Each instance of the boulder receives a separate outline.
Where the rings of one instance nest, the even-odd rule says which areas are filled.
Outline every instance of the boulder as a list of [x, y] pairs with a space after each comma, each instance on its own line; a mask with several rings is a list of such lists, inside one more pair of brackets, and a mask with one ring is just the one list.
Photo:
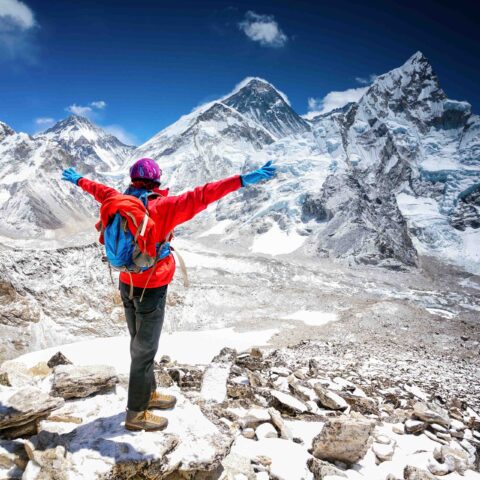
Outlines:
[[184, 365], [180, 365], [175, 367], [166, 369], [168, 373], [176, 384], [183, 390], [195, 390], [199, 391], [201, 389], [204, 370], [199, 367]]
[[406, 433], [414, 434], [415, 433], [420, 433], [424, 431], [427, 427], [428, 424], [427, 424], [422, 421], [415, 420], [411, 419], [410, 419], [405, 422], [404, 427]]
[[233, 419], [237, 421], [240, 426], [244, 429], [249, 428], [255, 428], [263, 423], [270, 422], [271, 417], [269, 412], [267, 409], [259, 407], [253, 407], [249, 409], [240, 408], [236, 408], [230, 407], [226, 411], [229, 416]]
[[37, 382], [36, 378], [25, 364], [16, 360], [9, 360], [2, 363], [1, 369], [2, 385], [8, 386], [16, 388], [20, 388], [31, 385], [35, 385]]
[[301, 414], [308, 411], [308, 407], [302, 402], [293, 396], [277, 390], [271, 390], [270, 393], [272, 398], [271, 402], [271, 406], [281, 411], [294, 415]]
[[265, 362], [262, 356], [261, 357], [261, 352], [253, 349], [250, 354], [241, 354], [237, 355], [235, 362], [238, 366], [246, 368], [252, 371], [258, 371], [267, 369], [269, 366], [269, 364]]
[[331, 419], [326, 422], [321, 432], [313, 439], [312, 446], [313, 456], [320, 459], [330, 461], [340, 461], [349, 464], [355, 463], [364, 457], [369, 447], [369, 440], [374, 428], [373, 423], [364, 418], [340, 417], [339, 418]]
[[434, 451], [434, 458], [440, 463], [444, 465], [448, 468], [448, 472], [457, 472], [462, 476], [468, 468], [468, 455], [466, 451], [453, 448], [447, 445], [443, 445]]
[[231, 364], [235, 362], [237, 355], [237, 351], [234, 349], [228, 347], [224, 347], [212, 360], [211, 363], [226, 363]]
[[414, 466], [407, 465], [404, 469], [404, 480], [437, 480], [437, 478], [435, 477], [427, 471], [426, 471]]
[[282, 418], [280, 413], [275, 408], [271, 407], [268, 411], [271, 418], [271, 422], [276, 428], [280, 434], [280, 438], [288, 440], [292, 440], [293, 436], [289, 428], [285, 424]]
[[317, 396], [315, 393], [315, 391], [296, 382], [295, 381], [291, 382], [289, 380], [289, 388], [293, 395], [294, 395], [299, 399], [304, 402], [313, 401], [317, 400]]
[[375, 414], [373, 415], [378, 415], [379, 413], [377, 402], [373, 399], [366, 396], [355, 395], [354, 393], [346, 392], [340, 392], [339, 394], [346, 402], [350, 406], [352, 410], [360, 413], [364, 415]]
[[166, 369], [158, 363], [157, 362], [154, 368], [154, 373], [156, 384], [158, 388], [167, 388], [171, 387], [174, 383], [172, 378], [168, 373]]
[[[52, 411], [61, 407], [64, 403], [63, 398], [54, 397], [36, 387], [28, 386], [18, 390], [10, 389], [11, 388], [0, 391], [0, 429], [5, 434], [5, 429], [14, 429], [28, 425], [37, 420], [45, 417]], [[31, 424], [27, 430], [31, 432]]]
[[325, 388], [319, 383], [314, 385], [315, 394], [317, 394], [319, 402], [323, 407], [328, 408], [334, 410], [338, 410], [345, 411], [348, 407], [347, 402], [341, 397], [337, 394]]
[[388, 444], [373, 442], [372, 449], [378, 460], [381, 462], [392, 460], [396, 445], [393, 441]]
[[314, 458], [309, 458], [307, 464], [314, 477], [314, 480], [322, 480], [326, 477], [331, 476], [341, 477], [344, 478], [348, 478], [346, 474], [338, 468], [328, 462]]
[[414, 416], [423, 421], [429, 423], [435, 423], [449, 427], [450, 425], [450, 418], [448, 412], [442, 408], [437, 405], [432, 403], [420, 402], [416, 402], [413, 407], [413, 412]]
[[48, 367], [52, 369], [57, 366], [62, 365], [71, 365], [72, 363], [69, 359], [64, 356], [62, 352], [59, 351], [49, 359], [47, 363]]
[[83, 398], [96, 393], [105, 393], [112, 389], [118, 382], [118, 378], [113, 367], [106, 365], [90, 365], [86, 366], [66, 365], [60, 365], [54, 368], [54, 376], [52, 388], [52, 393], [57, 396], [60, 396], [66, 399], [75, 398]]

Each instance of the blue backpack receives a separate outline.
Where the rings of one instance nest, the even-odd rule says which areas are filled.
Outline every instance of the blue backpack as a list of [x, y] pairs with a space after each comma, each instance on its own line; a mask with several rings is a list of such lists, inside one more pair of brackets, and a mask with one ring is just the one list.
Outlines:
[[[138, 235], [143, 235], [148, 219], [146, 215], [143, 225], [139, 227], [135, 237], [128, 228], [127, 219], [118, 212], [112, 219], [106, 227], [104, 233], [104, 241], [107, 259], [110, 266], [116, 270], [132, 273], [140, 273], [152, 267], [160, 260], [166, 257], [171, 253], [170, 248], [170, 243], [166, 241], [156, 244], [156, 257], [152, 257], [144, 252], [141, 251], [137, 243], [137, 239]], [[130, 186], [123, 194], [138, 197], [147, 208], [148, 203], [148, 199], [159, 195], [143, 189], [136, 189]]]

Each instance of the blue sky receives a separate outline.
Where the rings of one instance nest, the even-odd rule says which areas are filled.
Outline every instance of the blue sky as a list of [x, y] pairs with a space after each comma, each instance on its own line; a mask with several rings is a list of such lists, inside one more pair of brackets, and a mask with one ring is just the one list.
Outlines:
[[302, 114], [311, 109], [320, 110], [359, 93], [356, 89], [341, 95], [328, 93], [362, 88], [374, 76], [399, 66], [419, 49], [429, 58], [448, 97], [471, 102], [476, 113], [480, 110], [479, 74], [480, 40], [473, 2], [457, 1], [296, 1], [186, 1], [140, 0], [132, 1], [68, 0], [0, 0], [0, 119], [19, 131], [36, 132], [73, 112], [82, 113], [126, 139], [141, 143], [198, 105], [227, 93], [246, 76], [257, 76], [267, 79], [288, 96], [294, 109]]

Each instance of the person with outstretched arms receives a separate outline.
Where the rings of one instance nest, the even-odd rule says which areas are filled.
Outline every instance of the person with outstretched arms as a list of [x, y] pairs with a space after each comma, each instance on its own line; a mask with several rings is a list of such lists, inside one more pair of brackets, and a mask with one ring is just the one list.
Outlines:
[[274, 177], [276, 170], [271, 161], [259, 169], [245, 175], [236, 175], [198, 187], [177, 196], [168, 196], [168, 190], [160, 190], [161, 170], [155, 161], [149, 158], [141, 158], [130, 167], [131, 184], [123, 194], [111, 187], [89, 180], [70, 167], [62, 172], [62, 179], [72, 183], [91, 195], [101, 204], [100, 221], [97, 226], [101, 233], [100, 240], [105, 246], [109, 263], [120, 271], [119, 288], [124, 308], [126, 321], [130, 336], [130, 349], [131, 361], [129, 378], [127, 411], [125, 425], [126, 429], [153, 431], [165, 429], [168, 423], [167, 419], [151, 413], [150, 409], [169, 409], [175, 407], [176, 399], [173, 395], [163, 394], [157, 391], [154, 374], [154, 359], [157, 351], [164, 318], [167, 289], [174, 276], [175, 264], [169, 242], [175, 227], [193, 218], [210, 204], [239, 189]]

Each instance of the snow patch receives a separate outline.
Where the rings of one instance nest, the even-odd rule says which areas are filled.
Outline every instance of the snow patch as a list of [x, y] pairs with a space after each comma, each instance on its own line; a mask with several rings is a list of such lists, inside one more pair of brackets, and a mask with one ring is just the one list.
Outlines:
[[288, 233], [280, 229], [280, 228], [275, 222], [268, 232], [255, 237], [252, 246], [250, 247], [250, 251], [256, 253], [263, 253], [273, 255], [278, 255], [291, 253], [301, 247], [304, 242], [306, 237], [300, 235], [296, 233]]
[[299, 320], [310, 326], [321, 326], [331, 322], [337, 321], [338, 317], [336, 313], [330, 312], [300, 310], [296, 312], [282, 318], [293, 320]]

